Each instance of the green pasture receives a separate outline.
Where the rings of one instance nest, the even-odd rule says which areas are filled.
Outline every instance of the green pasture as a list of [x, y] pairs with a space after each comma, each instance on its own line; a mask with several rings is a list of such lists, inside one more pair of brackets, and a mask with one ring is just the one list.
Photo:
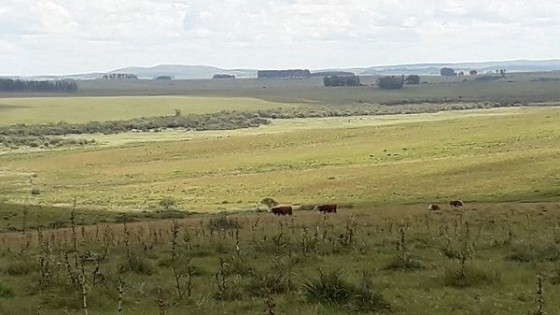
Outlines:
[[[247, 98], [279, 103], [344, 105], [353, 104], [382, 104], [462, 102], [494, 102], [504, 104], [528, 104], [536, 102], [560, 102], [560, 74], [556, 72], [544, 73], [508, 73], [506, 77], [495, 80], [477, 80], [485, 75], [457, 77], [421, 76], [421, 84], [415, 86], [409, 85], [399, 90], [381, 90], [375, 86], [378, 76], [360, 76], [362, 87], [324, 87], [322, 78], [284, 80], [266, 79], [204, 80], [174, 80], [170, 81], [140, 80], [115, 81], [109, 80], [78, 80], [78, 91], [70, 95], [51, 93], [0, 93], [0, 113], [4, 114], [14, 109], [8, 98], [18, 97], [51, 98], [56, 100], [67, 97], [70, 103], [80, 103], [71, 99], [75, 97], [124, 96], [150, 96], [143, 101], [152, 104], [154, 99], [162, 103], [166, 111], [149, 109], [144, 115], [167, 113], [177, 105], [196, 100], [200, 97], [208, 97], [213, 99], [207, 101], [211, 103], [220, 102], [227, 110], [237, 102], [230, 98], [240, 98], [239, 102], [245, 105], [244, 109], [256, 109]], [[96, 105], [98, 101], [109, 102], [136, 102], [138, 98], [130, 99], [126, 98], [122, 99], [92, 99]], [[114, 117], [119, 117], [119, 110], [129, 113], [128, 109], [114, 108]], [[171, 95], [195, 97], [191, 99], [167, 97]], [[34, 100], [33, 102], [51, 102], [47, 100]], [[155, 96], [166, 96], [162, 99], [152, 98]], [[208, 105], [202, 101], [201, 105]]]
[[146, 80], [111, 82], [100, 80], [80, 81], [78, 95], [182, 95], [216, 97], [250, 97], [274, 102], [343, 105], [361, 103], [381, 104], [418, 103], [426, 101], [438, 103], [451, 101], [458, 102], [468, 101], [489, 102], [498, 102], [507, 104], [556, 101], [560, 101], [560, 75], [556, 73], [515, 73], [494, 81], [476, 81], [474, 76], [459, 77], [421, 76], [422, 84], [415, 86], [407, 86], [399, 90], [381, 90], [375, 86], [378, 76], [360, 76], [362, 87], [324, 87], [322, 78], [288, 80], [262, 79], [211, 80], [182, 80], [167, 82], [157, 82]]
[[[133, 138], [138, 134], [101, 137], [99, 146], [88, 148], [12, 153], [0, 155], [0, 196], [5, 202], [69, 205], [75, 198], [81, 206], [117, 210], [141, 210], [157, 208], [161, 199], [169, 197], [175, 200], [178, 209], [200, 211], [254, 209], [263, 197], [272, 197], [284, 202], [302, 204], [329, 201], [363, 204], [397, 204], [442, 201], [457, 197], [467, 201], [491, 201], [559, 200], [560, 192], [560, 146], [560, 108], [517, 108], [485, 111], [459, 111], [431, 114], [274, 121], [273, 125], [239, 131], [198, 133], [185, 132], [157, 133], [148, 141]], [[31, 194], [33, 188], [39, 189], [39, 193]]]
[[251, 98], [200, 97], [180, 96], [127, 96], [125, 97], [40, 97], [18, 98], [0, 98], [0, 125], [9, 125], [22, 123], [33, 124], [56, 123], [62, 121], [70, 123], [83, 123], [93, 121], [109, 121], [145, 117], [167, 115], [174, 115], [177, 108], [183, 114], [201, 114], [217, 112], [224, 110], [253, 111], [260, 109], [278, 108], [283, 106], [287, 108], [297, 106], [292, 104], [289, 105]]
[[[99, 221], [93, 226], [67, 225], [65, 229], [53, 230], [34, 225], [11, 233], [0, 233], [0, 314], [170, 314], [300, 314], [304, 315], [381, 314], [409, 315], [536, 314], [555, 314], [560, 307], [560, 251], [558, 247], [560, 211], [558, 203], [466, 203], [464, 210], [454, 210], [445, 205], [441, 211], [429, 211], [425, 204], [372, 207], [339, 208], [337, 214], [322, 215], [314, 211], [295, 210], [293, 217], [276, 217], [266, 212], [198, 216], [176, 221], [167, 220], [113, 224]], [[40, 209], [29, 209], [27, 216], [30, 221], [41, 216]], [[21, 215], [12, 218], [17, 227], [25, 226]], [[80, 225], [81, 212], [75, 220]]]

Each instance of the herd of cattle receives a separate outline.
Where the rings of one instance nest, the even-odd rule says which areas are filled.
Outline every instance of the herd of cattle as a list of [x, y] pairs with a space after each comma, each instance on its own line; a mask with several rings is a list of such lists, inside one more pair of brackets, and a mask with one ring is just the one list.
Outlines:
[[[293, 215], [293, 206], [289, 205], [275, 205], [270, 208], [271, 213], [278, 216], [283, 215]], [[313, 210], [318, 211], [324, 214], [331, 213], [337, 213], [337, 204], [321, 204], [315, 206]], [[460, 200], [454, 200], [449, 202], [449, 204], [452, 208], [457, 209], [464, 206], [464, 203]], [[441, 206], [438, 204], [430, 204], [428, 208], [430, 210], [441, 210]]]

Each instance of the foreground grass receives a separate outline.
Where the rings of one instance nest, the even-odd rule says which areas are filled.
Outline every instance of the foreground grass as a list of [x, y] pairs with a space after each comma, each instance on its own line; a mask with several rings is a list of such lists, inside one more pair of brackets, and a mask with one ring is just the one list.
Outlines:
[[[82, 314], [84, 295], [89, 313], [115, 313], [120, 306], [123, 314], [368, 314], [376, 313], [437, 315], [450, 314], [531, 314], [537, 310], [537, 273], [542, 275], [544, 310], [551, 314], [560, 307], [560, 296], [557, 283], [560, 255], [558, 247], [560, 209], [557, 203], [524, 204], [505, 203], [501, 204], [467, 204], [463, 211], [454, 211], [445, 206], [443, 211], [428, 211], [425, 204], [420, 205], [341, 209], [338, 214], [325, 216], [313, 211], [296, 211], [293, 217], [275, 217], [268, 213], [229, 215], [212, 215], [181, 220], [122, 224], [100, 224], [89, 227], [72, 226], [56, 231], [44, 230], [38, 226], [23, 232], [0, 234], [0, 313]], [[407, 256], [423, 267], [412, 269], [386, 268]]]
[[[559, 194], [558, 183], [560, 149], [557, 144], [560, 139], [559, 108], [523, 108], [477, 113], [447, 113], [439, 115], [397, 116], [366, 120], [359, 118], [314, 120], [286, 122], [281, 125], [242, 131], [185, 134], [181, 141], [129, 144], [120, 146], [2, 155], [0, 159], [0, 192], [4, 201], [71, 205], [75, 197], [79, 204], [90, 207], [137, 210], [154, 209], [164, 197], [176, 199], [176, 207], [184, 210], [251, 209], [263, 198], [269, 196], [284, 202], [309, 203], [331, 200], [340, 202], [385, 204], [441, 201], [456, 198], [481, 201], [556, 200]], [[126, 143], [127, 139], [120, 137], [119, 143]], [[31, 195], [33, 188], [39, 189]]]
[[253, 111], [261, 109], [277, 108], [283, 106], [287, 108], [296, 106], [250, 98], [202, 97], [176, 96], [147, 96], [137, 97], [133, 96], [111, 97], [70, 97], [41, 97], [19, 98], [0, 98], [0, 125], [56, 123], [60, 121], [71, 123], [84, 123], [92, 121], [107, 121], [124, 120], [134, 118], [167, 115], [174, 115], [176, 108], [184, 114], [201, 114], [218, 112], [224, 110]]

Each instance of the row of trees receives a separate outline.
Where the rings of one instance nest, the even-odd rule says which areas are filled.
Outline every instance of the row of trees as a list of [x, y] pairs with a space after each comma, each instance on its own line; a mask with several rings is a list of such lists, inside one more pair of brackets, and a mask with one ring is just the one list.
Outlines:
[[75, 81], [71, 80], [44, 81], [24, 80], [0, 79], [0, 91], [3, 92], [73, 92], [77, 90], [77, 85]]
[[292, 70], [259, 70], [257, 73], [257, 77], [260, 79], [276, 78], [283, 79], [290, 79], [307, 78], [311, 77], [311, 72], [307, 69], [296, 69]]
[[138, 79], [138, 77], [137, 76], [133, 74], [123, 73], [109, 73], [103, 75], [103, 79], [110, 80], [125, 80]]
[[235, 79], [235, 75], [223, 74], [217, 74], [213, 75], [212, 79]]
[[387, 76], [379, 78], [377, 82], [379, 88], [384, 89], [401, 89], [405, 84], [410, 85], [415, 85], [420, 84], [420, 76], [416, 75], [410, 75], [406, 77], [403, 75], [399, 77], [397, 76]]
[[334, 75], [332, 76], [326, 76], [323, 78], [324, 86], [328, 87], [333, 86], [359, 86], [361, 85], [360, 80], [358, 76], [351, 75], [337, 76], [339, 75]]

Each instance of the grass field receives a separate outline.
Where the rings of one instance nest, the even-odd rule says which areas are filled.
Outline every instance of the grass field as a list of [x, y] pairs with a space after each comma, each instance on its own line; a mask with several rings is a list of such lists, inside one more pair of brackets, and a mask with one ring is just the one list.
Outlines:
[[[84, 301], [89, 314], [132, 314], [384, 314], [446, 315], [451, 314], [539, 314], [538, 309], [552, 315], [560, 308], [560, 252], [558, 248], [560, 212], [559, 203], [539, 203], [535, 204], [503, 203], [483, 204], [467, 203], [464, 210], [427, 211], [426, 205], [393, 206], [340, 209], [338, 214], [324, 216], [312, 211], [296, 211], [293, 217], [275, 217], [268, 213], [208, 216], [186, 219], [174, 223], [167, 221], [74, 227], [56, 231], [28, 229], [21, 232], [0, 234], [0, 314], [84, 314]], [[37, 211], [29, 211], [28, 217], [38, 216]], [[329, 276], [320, 278], [320, 271]]]
[[[135, 134], [101, 138], [102, 146], [85, 149], [75, 149], [5, 154], [0, 156], [1, 174], [0, 192], [4, 201], [70, 205], [75, 197], [81, 206], [134, 210], [153, 209], [164, 197], [176, 198], [179, 209], [201, 211], [252, 209], [263, 197], [273, 197], [282, 201], [302, 204], [324, 201], [376, 204], [397, 204], [438, 201], [459, 198], [470, 201], [557, 200], [560, 194], [560, 163], [560, 148], [557, 144], [560, 139], [559, 108], [517, 108], [486, 111], [471, 111], [399, 116], [288, 120], [269, 126], [239, 131], [199, 133], [169, 133], [170, 141], [150, 142], [135, 142]], [[165, 141], [165, 132], [153, 136]], [[39, 189], [40, 194], [30, 195], [33, 187]]]
[[283, 107], [288, 108], [296, 106], [295, 104], [285, 104], [250, 98], [197, 97], [181, 96], [155, 96], [151, 97], [145, 96], [140, 97], [129, 96], [125, 97], [46, 97], [24, 98], [0, 98], [0, 125], [9, 125], [21, 123], [32, 124], [65, 122], [72, 123], [83, 123], [93, 121], [103, 121], [122, 120], [134, 118], [167, 115], [174, 115], [176, 109], [180, 110], [182, 114], [201, 114], [218, 112], [224, 110], [253, 111], [260, 109], [265, 109]]
[[[219, 98], [252, 98], [279, 103], [344, 105], [353, 104], [390, 104], [432, 102], [462, 102], [466, 101], [483, 102], [496, 102], [506, 104], [541, 102], [560, 102], [560, 74], [556, 72], [546, 73], [513, 73], [502, 79], [487, 82], [475, 81], [475, 77], [459, 77], [421, 76], [423, 84], [415, 86], [407, 86], [400, 90], [382, 90], [374, 87], [378, 76], [361, 76], [361, 82], [366, 86], [358, 87], [345, 87], [327, 88], [323, 86], [322, 78], [315, 78], [299, 80], [268, 80], [248, 79], [226, 80], [177, 80], [164, 82], [149, 80], [111, 81], [103, 80], [78, 81], [78, 91], [70, 96], [148, 96], [167, 95]], [[23, 96], [20, 94], [0, 93], [4, 98], [0, 104], [10, 105], [6, 98]], [[56, 97], [56, 94], [31, 94], [26, 95], [40, 97]]]
[[[92, 85], [79, 93], [117, 97], [45, 97], [0, 99], [0, 125], [114, 120], [157, 115], [172, 115], [177, 108], [184, 114], [236, 109], [252, 111], [266, 108], [358, 104], [420, 101], [549, 102], [547, 108], [537, 106], [400, 115], [286, 119], [271, 119], [271, 124], [253, 128], [224, 131], [189, 131], [137, 132], [68, 136], [94, 138], [96, 146], [0, 149], [0, 314], [324, 314], [413, 314], [417, 315], [478, 314], [552, 314], [560, 308], [560, 132], [559, 81], [534, 81], [526, 76], [506, 82], [435, 82], [398, 91], [381, 91], [371, 87], [325, 89], [318, 80], [290, 81], [237, 80], [230, 82], [187, 81], [154, 83], [128, 82], [116, 87], [104, 82], [83, 82]], [[293, 217], [276, 217], [257, 208], [265, 196], [296, 205]], [[337, 202], [339, 213], [325, 216], [307, 208], [322, 202]], [[458, 197], [467, 203], [462, 210], [452, 210], [446, 203]], [[125, 95], [161, 93], [191, 95], [131, 97]], [[442, 211], [428, 211], [427, 204], [435, 202], [442, 204]]]

